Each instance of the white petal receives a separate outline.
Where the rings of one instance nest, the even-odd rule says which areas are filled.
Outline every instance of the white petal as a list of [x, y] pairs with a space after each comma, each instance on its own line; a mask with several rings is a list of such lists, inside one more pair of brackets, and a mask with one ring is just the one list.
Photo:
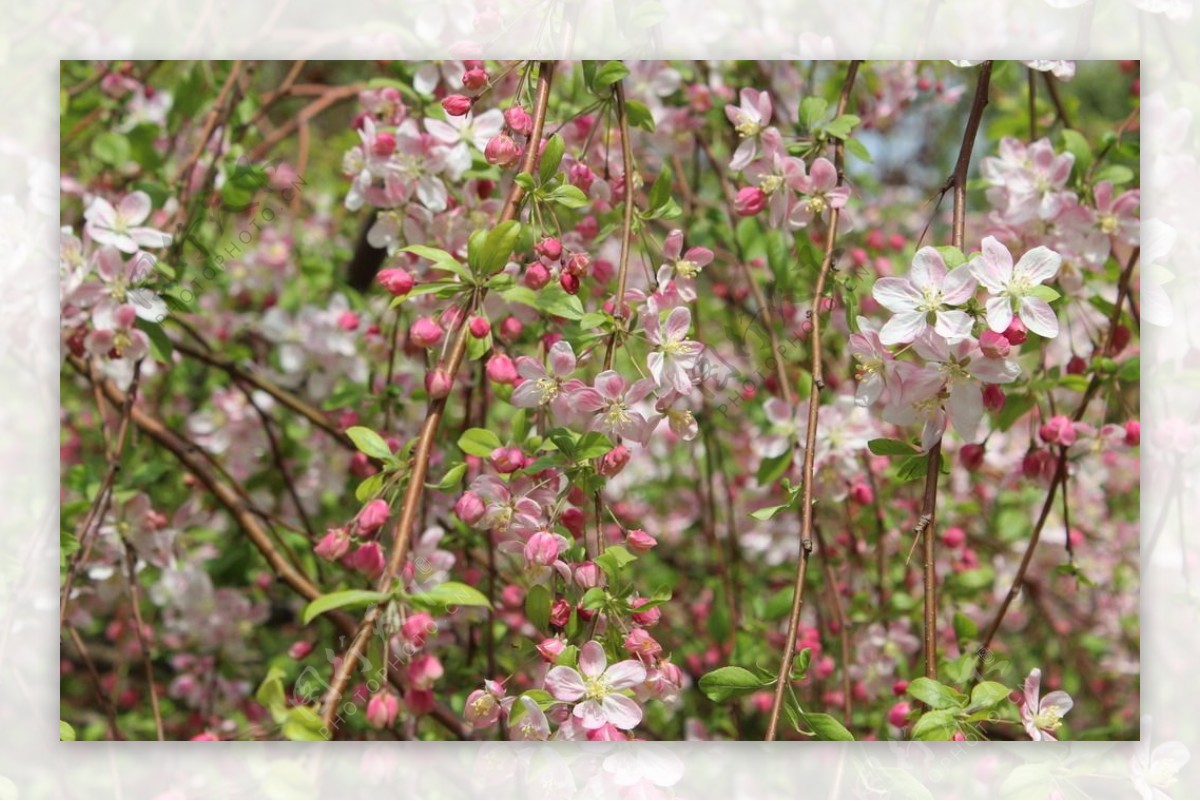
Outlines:
[[879, 335], [881, 343], [885, 345], [891, 345], [911, 342], [927, 328], [926, 315], [921, 312], [906, 312], [908, 313], [897, 314], [884, 326]]
[[1014, 268], [1014, 274], [1026, 275], [1033, 283], [1041, 283], [1054, 277], [1058, 272], [1061, 266], [1062, 258], [1059, 254], [1043, 246], [1039, 246], [1023, 255]]
[[917, 290], [912, 281], [905, 279], [889, 277], [877, 279], [872, 291], [872, 297], [885, 308], [895, 313], [913, 311], [923, 299], [922, 293]]
[[972, 317], [963, 311], [954, 310], [950, 311], [939, 311], [936, 315], [935, 331], [951, 344], [959, 342], [970, 336], [972, 327]]
[[608, 722], [619, 729], [627, 730], [634, 729], [642, 719], [642, 710], [632, 699], [621, 695], [607, 695], [602, 702], [603, 713]]
[[1046, 301], [1036, 297], [1024, 297], [1021, 301], [1020, 317], [1022, 321], [1030, 331], [1049, 339], [1055, 338], [1059, 332], [1059, 325], [1056, 315]]
[[1005, 332], [1011, 323], [1013, 314], [1009, 298], [1001, 296], [989, 298], [986, 304], [986, 317], [989, 328], [993, 331], [999, 333]]
[[961, 384], [952, 388], [947, 403], [947, 409], [952, 423], [959, 436], [966, 442], [974, 441], [976, 431], [983, 413], [982, 392], [979, 386], [973, 382], [968, 384]]

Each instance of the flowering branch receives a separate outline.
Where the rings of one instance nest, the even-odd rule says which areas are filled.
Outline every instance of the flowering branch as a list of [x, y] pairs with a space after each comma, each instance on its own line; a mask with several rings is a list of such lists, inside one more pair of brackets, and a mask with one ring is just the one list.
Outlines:
[[[814, 462], [820, 389], [824, 388], [822, 356], [820, 344], [820, 315], [825, 283], [832, 264], [841, 209], [835, 206], [830, 212], [823, 257], [814, 292], [809, 317], [812, 324], [811, 341], [811, 383], [802, 478], [803, 484], [801, 551], [797, 567], [784, 651], [775, 687], [766, 737], [766, 741], [774, 741], [786, 689], [790, 687], [790, 678], [797, 637], [809, 556], [812, 551]], [[836, 112], [838, 116], [844, 114], [860, 62], [851, 60], [841, 91]], [[839, 139], [835, 148], [835, 160], [838, 186], [844, 183], [843, 166], [844, 146]]]

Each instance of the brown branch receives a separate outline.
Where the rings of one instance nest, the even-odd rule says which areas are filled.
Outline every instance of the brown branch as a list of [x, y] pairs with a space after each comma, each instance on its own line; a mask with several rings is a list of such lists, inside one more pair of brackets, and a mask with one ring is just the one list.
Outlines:
[[68, 623], [64, 625], [90, 676], [96, 696], [104, 708], [109, 727], [109, 737], [114, 740], [122, 740], [124, 737], [117, 723], [117, 713], [111, 697], [105, 691], [99, 674], [82, 639], [74, 627]]
[[[622, 141], [622, 153], [624, 196], [624, 205], [615, 310], [613, 315], [620, 323], [615, 326], [608, 342], [604, 362], [604, 370], [611, 370], [617, 342], [620, 335], [625, 332], [626, 317], [625, 310], [625, 294], [635, 205], [634, 184], [634, 166], [625, 99], [623, 80], [617, 82], [614, 88], [620, 134]], [[598, 550], [602, 545], [598, 542]]]
[[251, 162], [259, 162], [275, 147], [287, 138], [301, 126], [307, 124], [309, 120], [339, 102], [356, 97], [365, 85], [357, 83], [338, 87], [323, 87], [323, 91], [317, 99], [298, 112], [285, 123], [271, 133], [250, 151], [248, 158]]
[[1065, 128], [1073, 128], [1059, 94], [1056, 80], [1050, 72], [1044, 72], [1043, 77], [1056, 112], [1058, 120], [1062, 123]]
[[820, 528], [814, 525], [813, 530], [821, 557], [822, 571], [832, 597], [834, 619], [838, 629], [840, 647], [843, 700], [843, 711], [846, 726], [849, 727], [851, 721], [853, 708], [852, 686], [850, 673], [851, 657], [848, 622], [844, 612], [840, 591], [827, 546]]
[[[407, 554], [414, 524], [421, 505], [426, 475], [436, 435], [445, 410], [447, 396], [430, 401], [414, 452], [411, 471], [405, 493], [401, 513], [391, 533], [395, 543], [378, 585], [381, 591], [388, 593], [395, 578], [400, 572]], [[326, 728], [332, 733], [336, 727], [334, 719], [336, 708], [376, 626], [382, 609], [377, 606], [370, 609], [361, 622], [350, 646], [345, 653], [331, 681], [322, 716]], [[554, 62], [539, 62], [538, 88], [533, 113], [533, 125], [520, 171], [531, 173], [536, 160], [548, 106]], [[480, 290], [459, 320], [457, 335], [444, 369], [452, 382], [457, 374], [466, 353], [469, 334], [468, 320], [478, 304], [482, 302], [486, 292]], [[525, 191], [514, 181], [498, 220], [498, 224], [516, 219]]]
[[136, 563], [129, 542], [122, 537], [126, 567], [126, 574], [139, 649], [142, 658], [155, 726], [157, 741], [165, 741], [163, 724], [149, 647], [146, 641], [143, 618], [140, 610], [141, 600], [136, 573]]
[[[809, 311], [812, 328], [810, 335], [811, 349], [811, 382], [802, 478], [803, 482], [802, 523], [800, 538], [801, 550], [794, 583], [793, 595], [784, 650], [776, 683], [765, 741], [775, 741], [785, 691], [789, 686], [802, 606], [808, 560], [812, 550], [814, 462], [820, 390], [824, 387], [820, 331], [820, 308], [826, 280], [832, 264], [841, 209], [833, 208], [830, 213], [823, 258]], [[841, 90], [836, 115], [845, 113], [851, 89], [857, 74], [860, 61], [851, 61]], [[838, 139], [835, 149], [835, 161], [837, 168], [839, 185], [844, 182], [843, 167], [843, 143]]]

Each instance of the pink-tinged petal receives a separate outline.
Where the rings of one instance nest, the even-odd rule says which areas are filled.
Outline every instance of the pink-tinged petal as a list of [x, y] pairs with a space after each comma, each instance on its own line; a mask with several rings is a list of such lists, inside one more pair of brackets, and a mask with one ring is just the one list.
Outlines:
[[879, 400], [885, 387], [883, 376], [879, 373], [871, 373], [858, 384], [855, 395], [856, 406], [869, 407]]
[[647, 358], [648, 369], [659, 387], [663, 385], [664, 356], [661, 352], [655, 351], [649, 354]]
[[525, 408], [537, 408], [541, 403], [541, 393], [537, 386], [537, 381], [534, 379], [527, 379], [516, 387], [510, 398], [511, 403], [515, 406]]
[[994, 237], [990, 236], [984, 239], [982, 243], [982, 255], [971, 262], [972, 273], [979, 282], [992, 293], [998, 293], [1003, 291], [1011, 281], [1013, 272], [1012, 257], [1008, 249]]
[[977, 283], [969, 265], [963, 264], [948, 273], [942, 286], [943, 302], [949, 305], [957, 305], [966, 303], [976, 292]]
[[893, 345], [911, 342], [925, 330], [927, 326], [925, 313], [915, 311], [899, 313], [893, 316], [879, 333], [881, 343], [885, 345]]
[[90, 223], [107, 228], [110, 228], [115, 223], [117, 214], [113, 206], [106, 200], [102, 198], [95, 198], [85, 211], [85, 219]]
[[549, 735], [549, 722], [545, 715], [536, 702], [526, 696], [521, 696], [517, 701], [520, 713], [511, 715], [515, 722], [510, 728], [510, 735], [516, 740], [546, 740]]
[[939, 311], [936, 315], [936, 324], [934, 330], [948, 342], [952, 344], [962, 341], [971, 335], [973, 320], [966, 312], [955, 310], [949, 311]]
[[1056, 186], [1060, 186], [1065, 183], [1070, 174], [1074, 161], [1074, 154], [1067, 152], [1058, 155], [1052, 163], [1049, 175], [1049, 179], [1052, 184]]
[[1029, 330], [1048, 339], [1054, 339], [1059, 334], [1059, 323], [1053, 310], [1046, 301], [1035, 297], [1026, 297], [1021, 299], [1020, 316], [1022, 321]]
[[1111, 181], [1101, 181], [1094, 185], [1093, 190], [1095, 199], [1096, 209], [1101, 212], [1109, 211], [1112, 201], [1113, 186]]
[[1069, 694], [1062, 690], [1058, 690], [1046, 694], [1041, 700], [1039, 707], [1040, 712], [1056, 712], [1061, 718], [1073, 708], [1074, 702]]
[[152, 322], [161, 322], [169, 315], [169, 308], [163, 299], [151, 290], [144, 288], [136, 288], [129, 291], [127, 296], [130, 304], [134, 307], [137, 317]]
[[828, 190], [825, 195], [828, 205], [833, 208], [843, 208], [848, 201], [851, 195], [850, 188], [843, 186], [838, 186]]
[[603, 677], [604, 682], [611, 688], [619, 690], [631, 688], [646, 681], [647, 672], [643, 664], [636, 660], [625, 660], [615, 664], [606, 670]]
[[124, 349], [123, 356], [129, 359], [136, 361], [145, 357], [149, 351], [149, 339], [145, 332], [138, 329], [134, 329], [129, 332], [130, 341], [128, 346]]
[[973, 382], [968, 384], [960, 384], [952, 387], [947, 402], [947, 409], [951, 422], [959, 436], [966, 442], [974, 442], [975, 435], [983, 413], [982, 392], [979, 386]]
[[737, 126], [742, 121], [742, 112], [739, 106], [731, 104], [727, 104], [724, 109], [727, 119], [732, 125]]
[[997, 384], [1011, 383], [1021, 376], [1021, 369], [1018, 363], [1014, 360], [980, 357], [972, 359], [968, 366], [968, 371], [972, 376], [988, 383]]
[[814, 161], [809, 171], [809, 176], [812, 182], [812, 187], [815, 192], [827, 192], [837, 186], [837, 169], [828, 159], [821, 157]]
[[915, 403], [928, 398], [940, 392], [945, 383], [945, 379], [939, 370], [929, 367], [916, 367], [910, 364], [909, 368], [900, 375], [903, 399], [909, 403]]
[[104, 246], [97, 251], [94, 257], [94, 262], [97, 272], [106, 283], [111, 283], [124, 273], [124, 262], [120, 252], [113, 246]]
[[683, 231], [676, 229], [670, 232], [663, 244], [662, 252], [664, 260], [673, 261], [678, 259], [682, 251], [683, 237]]
[[687, 307], [681, 306], [674, 309], [668, 317], [665, 328], [665, 333], [668, 340], [680, 341], [686, 337], [691, 325], [691, 315], [690, 311]]
[[516, 362], [517, 371], [519, 376], [526, 379], [537, 379], [546, 377], [546, 372], [544, 367], [540, 361], [528, 356], [519, 356]]
[[756, 103], [756, 108], [760, 122], [764, 126], [769, 124], [773, 115], [773, 105], [769, 92], [764, 91], [759, 93]]
[[1118, 217], [1128, 217], [1133, 216], [1140, 203], [1140, 191], [1135, 189], [1127, 191], [1120, 195], [1112, 205], [1111, 212]]
[[740, 171], [749, 166], [754, 159], [757, 151], [757, 143], [755, 139], [751, 138], [745, 138], [740, 143], [734, 153], [729, 165], [730, 170]]
[[915, 352], [923, 359], [930, 362], [944, 363], [950, 360], [951, 352], [946, 339], [935, 331], [927, 330], [913, 342]]
[[574, 393], [570, 396], [571, 404], [574, 408], [582, 412], [593, 413], [602, 409], [607, 405], [603, 396], [594, 389], [585, 387]]
[[1041, 673], [1040, 668], [1034, 668], [1028, 676], [1024, 684], [1024, 702], [1030, 710], [1037, 710], [1039, 707]]
[[148, 194], [142, 191], [136, 191], [122, 198], [117, 208], [118, 213], [128, 226], [136, 226], [143, 222], [149, 215], [153, 205]]
[[924, 299], [922, 293], [914, 286], [912, 281], [904, 278], [885, 277], [877, 280], [874, 285], [872, 295], [883, 307], [895, 313], [912, 312]]
[[700, 267], [704, 267], [711, 263], [714, 257], [714, 252], [707, 248], [698, 246], [689, 249], [685, 255], [685, 259], [695, 264]]
[[1053, 278], [1061, 268], [1062, 258], [1059, 254], [1043, 246], [1039, 246], [1023, 255], [1014, 268], [1014, 274], [1025, 276], [1036, 285]]
[[922, 447], [924, 451], [928, 451], [943, 437], [947, 423], [947, 416], [945, 412], [939, 409], [929, 418], [926, 421], [922, 431]]
[[588, 642], [581, 648], [579, 662], [580, 671], [586, 676], [593, 678], [603, 675], [607, 663], [607, 659], [603, 647], [597, 642], [593, 640]]
[[636, 404], [651, 394], [656, 387], [656, 382], [651, 379], [641, 379], [633, 385], [625, 395], [625, 399], [628, 404]]
[[608, 370], [599, 374], [595, 380], [595, 389], [604, 397], [611, 400], [617, 400], [621, 398], [627, 386], [626, 380], [618, 373], [612, 370]]
[[988, 327], [993, 331], [999, 333], [1006, 331], [1012, 320], [1013, 315], [1010, 298], [1001, 296], [989, 298], [986, 303], [986, 316]]
[[98, 356], [106, 356], [112, 349], [114, 344], [115, 336], [113, 331], [109, 329], [102, 330], [94, 330], [87, 335], [84, 340], [84, 346], [87, 351], [93, 355]]
[[555, 376], [566, 377], [576, 369], [576, 357], [570, 344], [563, 339], [553, 345], [549, 354], [549, 360], [551, 371]]
[[771, 397], [764, 405], [764, 412], [769, 422], [776, 426], [782, 427], [794, 424], [792, 410], [788, 404], [781, 399], [776, 397]]
[[[947, 268], [941, 255], [935, 248], [927, 246], [917, 251], [913, 258], [909, 277], [913, 285], [920, 289], [927, 287], [941, 288], [947, 276]], [[963, 301], [947, 301], [957, 303]]]
[[128, 284], [135, 284], [143, 282], [150, 278], [154, 271], [158, 260], [150, 254], [139, 250], [124, 266], [124, 274]]
[[584, 696], [586, 689], [583, 679], [577, 671], [569, 667], [560, 665], [550, 669], [546, 676], [545, 687], [555, 699], [568, 702], [573, 702]]
[[575, 706], [573, 713], [575, 717], [580, 719], [581, 725], [586, 729], [591, 730], [600, 728], [607, 722], [607, 718], [603, 708], [599, 701], [591, 700], [587, 700]]
[[638, 704], [630, 698], [620, 695], [607, 695], [602, 702], [603, 713], [609, 723], [619, 729], [626, 730], [631, 730], [639, 724], [642, 718], [642, 711]]

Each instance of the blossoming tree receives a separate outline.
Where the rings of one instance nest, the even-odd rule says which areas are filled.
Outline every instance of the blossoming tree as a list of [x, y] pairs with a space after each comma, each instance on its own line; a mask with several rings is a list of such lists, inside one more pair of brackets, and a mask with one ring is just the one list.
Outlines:
[[62, 711], [64, 733], [88, 739], [955, 739], [1137, 736], [1138, 172], [1136, 65], [1057, 62], [628, 62], [481, 61], [333, 63], [65, 62], [62, 95]]

